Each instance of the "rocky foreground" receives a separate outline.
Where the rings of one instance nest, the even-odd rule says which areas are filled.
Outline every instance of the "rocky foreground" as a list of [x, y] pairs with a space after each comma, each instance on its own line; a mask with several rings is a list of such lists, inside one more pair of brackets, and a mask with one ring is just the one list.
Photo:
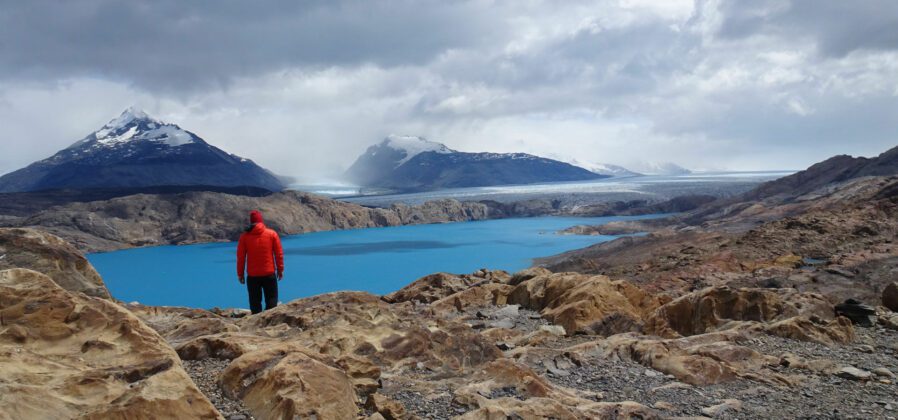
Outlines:
[[[382, 297], [360, 292], [339, 292], [297, 300], [252, 317], [240, 311], [126, 305], [62, 288], [50, 277], [22, 267], [0, 272], [0, 414], [0, 418], [82, 417], [93, 418], [299, 418], [344, 419], [364, 418], [563, 419], [692, 417], [735, 418], [805, 417], [895, 417], [897, 388], [894, 375], [898, 370], [898, 315], [882, 305], [869, 315], [870, 326], [860, 326], [837, 314], [834, 303], [822, 295], [789, 288], [742, 288], [719, 285], [684, 293], [652, 291], [633, 282], [595, 275], [531, 269], [517, 274], [483, 270], [469, 275], [436, 274], [422, 278], [395, 293]], [[44, 251], [28, 250], [43, 262], [29, 266], [37, 271], [71, 259], [73, 251], [47, 239]], [[4, 231], [6, 237], [52, 236], [29, 230]], [[776, 261], [758, 261], [759, 269], [780, 267]]]

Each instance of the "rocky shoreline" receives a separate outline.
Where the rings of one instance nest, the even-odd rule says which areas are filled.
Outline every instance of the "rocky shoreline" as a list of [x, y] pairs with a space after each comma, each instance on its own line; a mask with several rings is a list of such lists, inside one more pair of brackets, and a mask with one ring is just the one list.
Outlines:
[[[234, 241], [245, 228], [244, 222], [250, 210], [259, 209], [265, 214], [267, 224], [283, 235], [290, 235], [321, 231], [482, 220], [491, 219], [556, 215], [592, 217], [615, 215], [636, 215], [687, 211], [711, 200], [712, 196], [688, 196], [660, 202], [648, 200], [619, 201], [575, 206], [547, 199], [536, 199], [507, 203], [487, 200], [478, 202], [449, 199], [429, 201], [418, 205], [394, 204], [388, 207], [366, 207], [297, 191], [239, 196], [228, 192], [192, 191], [165, 193], [141, 193], [91, 201], [71, 201], [74, 193], [62, 190], [58, 199], [65, 201], [42, 210], [29, 212], [14, 206], [5, 209], [10, 214], [0, 215], [0, 227], [36, 228], [59, 236], [83, 252], [104, 252], [136, 247]], [[46, 192], [22, 197], [23, 201], [38, 200], [37, 204], [53, 202], [54, 193]], [[10, 200], [17, 200], [14, 194], [6, 194]]]

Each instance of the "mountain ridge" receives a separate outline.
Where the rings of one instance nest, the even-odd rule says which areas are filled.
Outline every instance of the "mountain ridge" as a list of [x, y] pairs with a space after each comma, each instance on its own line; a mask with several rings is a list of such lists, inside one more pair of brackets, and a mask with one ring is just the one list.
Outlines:
[[459, 152], [451, 149], [441, 143], [433, 142], [421, 137], [391, 135], [378, 144], [370, 146], [344, 173], [349, 180], [361, 186], [387, 188], [405, 191], [418, 191], [439, 189], [568, 181], [581, 181], [608, 177], [568, 163], [524, 153]]
[[285, 187], [273, 174], [248, 159], [228, 153], [208, 143], [195, 134], [176, 125], [160, 121], [139, 110], [129, 108], [104, 126], [51, 156], [0, 177], [0, 192], [29, 192], [56, 189], [130, 188], [136, 187], [202, 185], [222, 187], [258, 187], [273, 191], [281, 190]]

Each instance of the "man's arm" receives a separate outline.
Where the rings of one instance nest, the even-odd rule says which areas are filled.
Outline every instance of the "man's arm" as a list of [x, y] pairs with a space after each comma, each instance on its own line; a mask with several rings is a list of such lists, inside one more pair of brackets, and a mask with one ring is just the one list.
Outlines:
[[277, 276], [279, 280], [283, 277], [284, 271], [284, 255], [282, 247], [281, 241], [278, 234], [274, 232], [273, 239], [273, 247], [277, 268]]
[[246, 256], [246, 247], [244, 237], [242, 234], [238, 242], [237, 255], [237, 272], [238, 278], [241, 284], [243, 284], [245, 280], [244, 274], [245, 270]]

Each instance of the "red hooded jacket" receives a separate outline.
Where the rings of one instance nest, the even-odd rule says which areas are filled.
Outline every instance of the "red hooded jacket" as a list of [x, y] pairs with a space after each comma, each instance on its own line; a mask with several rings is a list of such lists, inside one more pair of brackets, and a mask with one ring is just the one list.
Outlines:
[[254, 224], [250, 230], [242, 234], [238, 242], [237, 259], [237, 268], [238, 276], [243, 278], [244, 272], [251, 277], [265, 277], [284, 272], [284, 256], [280, 238], [276, 232], [267, 228], [261, 221]]

